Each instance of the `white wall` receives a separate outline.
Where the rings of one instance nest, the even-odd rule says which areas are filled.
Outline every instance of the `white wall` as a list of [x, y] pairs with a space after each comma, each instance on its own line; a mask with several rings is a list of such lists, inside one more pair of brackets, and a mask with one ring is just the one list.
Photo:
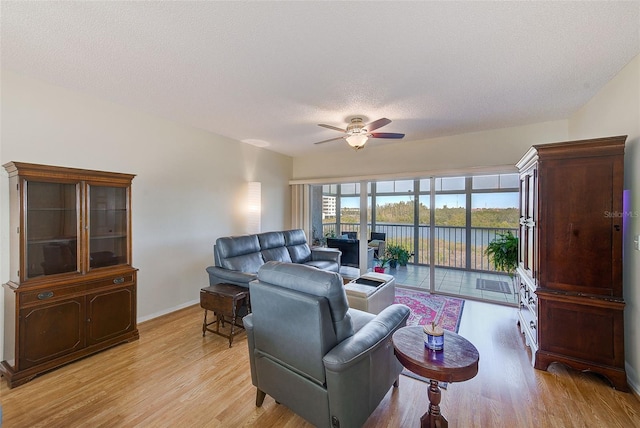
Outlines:
[[[145, 320], [197, 302], [200, 288], [209, 284], [205, 268], [213, 263], [212, 246], [217, 237], [246, 233], [245, 198], [248, 181], [261, 181], [263, 206], [262, 231], [289, 228], [291, 215], [289, 181], [292, 175], [292, 158], [200, 130], [185, 126], [3, 70], [2, 75], [0, 162], [18, 161], [137, 174], [132, 186], [133, 226], [133, 265], [138, 268], [138, 321]], [[8, 181], [6, 172], [0, 167], [0, 255], [0, 280], [4, 283], [9, 279], [8, 264]]]
[[623, 215], [624, 234], [623, 269], [625, 308], [625, 347], [627, 375], [633, 389], [640, 395], [640, 320], [640, 252], [633, 249], [633, 237], [640, 234], [640, 56], [637, 56], [613, 79], [581, 109], [569, 118], [569, 134], [571, 139], [577, 139], [618, 135], [628, 135], [625, 151], [625, 189], [629, 192], [631, 205]]

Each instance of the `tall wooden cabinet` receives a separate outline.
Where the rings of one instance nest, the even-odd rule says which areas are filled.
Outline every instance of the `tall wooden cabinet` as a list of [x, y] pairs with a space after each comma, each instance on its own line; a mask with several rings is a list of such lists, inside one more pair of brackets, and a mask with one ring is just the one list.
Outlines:
[[9, 176], [10, 190], [10, 281], [4, 285], [4, 358], [0, 370], [10, 388], [27, 382], [39, 374], [117, 344], [137, 339], [136, 308], [136, 270], [131, 264], [131, 183], [134, 175], [11, 162], [4, 165]]
[[624, 335], [622, 275], [623, 159], [626, 136], [613, 137], [533, 146], [517, 164], [520, 172], [520, 239], [519, 258], [520, 298], [519, 325], [532, 352], [532, 362], [536, 369], [546, 370], [550, 363], [559, 362], [576, 369], [593, 371], [607, 377], [618, 390], [628, 391], [624, 362]]

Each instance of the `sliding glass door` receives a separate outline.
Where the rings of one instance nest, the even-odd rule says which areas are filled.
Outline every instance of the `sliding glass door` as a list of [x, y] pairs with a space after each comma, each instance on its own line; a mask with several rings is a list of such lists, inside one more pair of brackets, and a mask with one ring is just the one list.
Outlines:
[[[387, 273], [395, 275], [397, 283], [407, 286], [427, 289], [432, 292], [511, 304], [517, 303], [512, 280], [506, 273], [497, 271], [485, 252], [489, 242], [504, 233], [518, 234], [518, 177], [516, 173], [474, 176], [434, 177], [406, 180], [384, 180], [367, 183], [367, 206], [360, 205], [360, 183], [347, 183], [312, 186], [312, 192], [323, 209], [313, 210], [314, 237], [340, 236], [347, 232], [356, 232], [358, 239], [369, 239], [372, 232], [384, 233], [387, 247], [400, 246], [411, 254], [408, 265], [387, 269]], [[360, 212], [367, 209], [367, 231], [360, 231]]]

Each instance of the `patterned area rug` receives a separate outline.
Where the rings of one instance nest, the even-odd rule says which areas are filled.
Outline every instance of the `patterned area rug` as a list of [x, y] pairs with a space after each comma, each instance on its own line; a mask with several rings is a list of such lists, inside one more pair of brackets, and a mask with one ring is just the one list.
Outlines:
[[[462, 312], [464, 305], [464, 300], [460, 299], [435, 295], [425, 292], [396, 287], [395, 296], [395, 303], [401, 303], [406, 305], [411, 309], [411, 313], [407, 321], [407, 325], [424, 325], [435, 320], [437, 324], [443, 326], [441, 328], [458, 333]], [[420, 376], [404, 368], [401, 374], [425, 382], [429, 382], [429, 379]], [[446, 390], [448, 386], [447, 382], [439, 382], [439, 387]]]
[[396, 287], [395, 303], [401, 303], [406, 305], [412, 310], [406, 325], [425, 325], [434, 321], [444, 329], [458, 333], [458, 331], [464, 304], [464, 300], [460, 299], [435, 295], [425, 292]]

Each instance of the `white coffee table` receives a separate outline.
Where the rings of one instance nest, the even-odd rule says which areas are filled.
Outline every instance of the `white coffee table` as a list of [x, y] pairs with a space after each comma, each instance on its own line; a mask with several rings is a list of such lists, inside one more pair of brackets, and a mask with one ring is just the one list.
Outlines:
[[[371, 313], [377, 314], [385, 308], [394, 303], [395, 295], [395, 278], [391, 275], [369, 272], [345, 284], [345, 289], [348, 302], [350, 307]], [[375, 284], [373, 285], [364, 284], [365, 282]]]

